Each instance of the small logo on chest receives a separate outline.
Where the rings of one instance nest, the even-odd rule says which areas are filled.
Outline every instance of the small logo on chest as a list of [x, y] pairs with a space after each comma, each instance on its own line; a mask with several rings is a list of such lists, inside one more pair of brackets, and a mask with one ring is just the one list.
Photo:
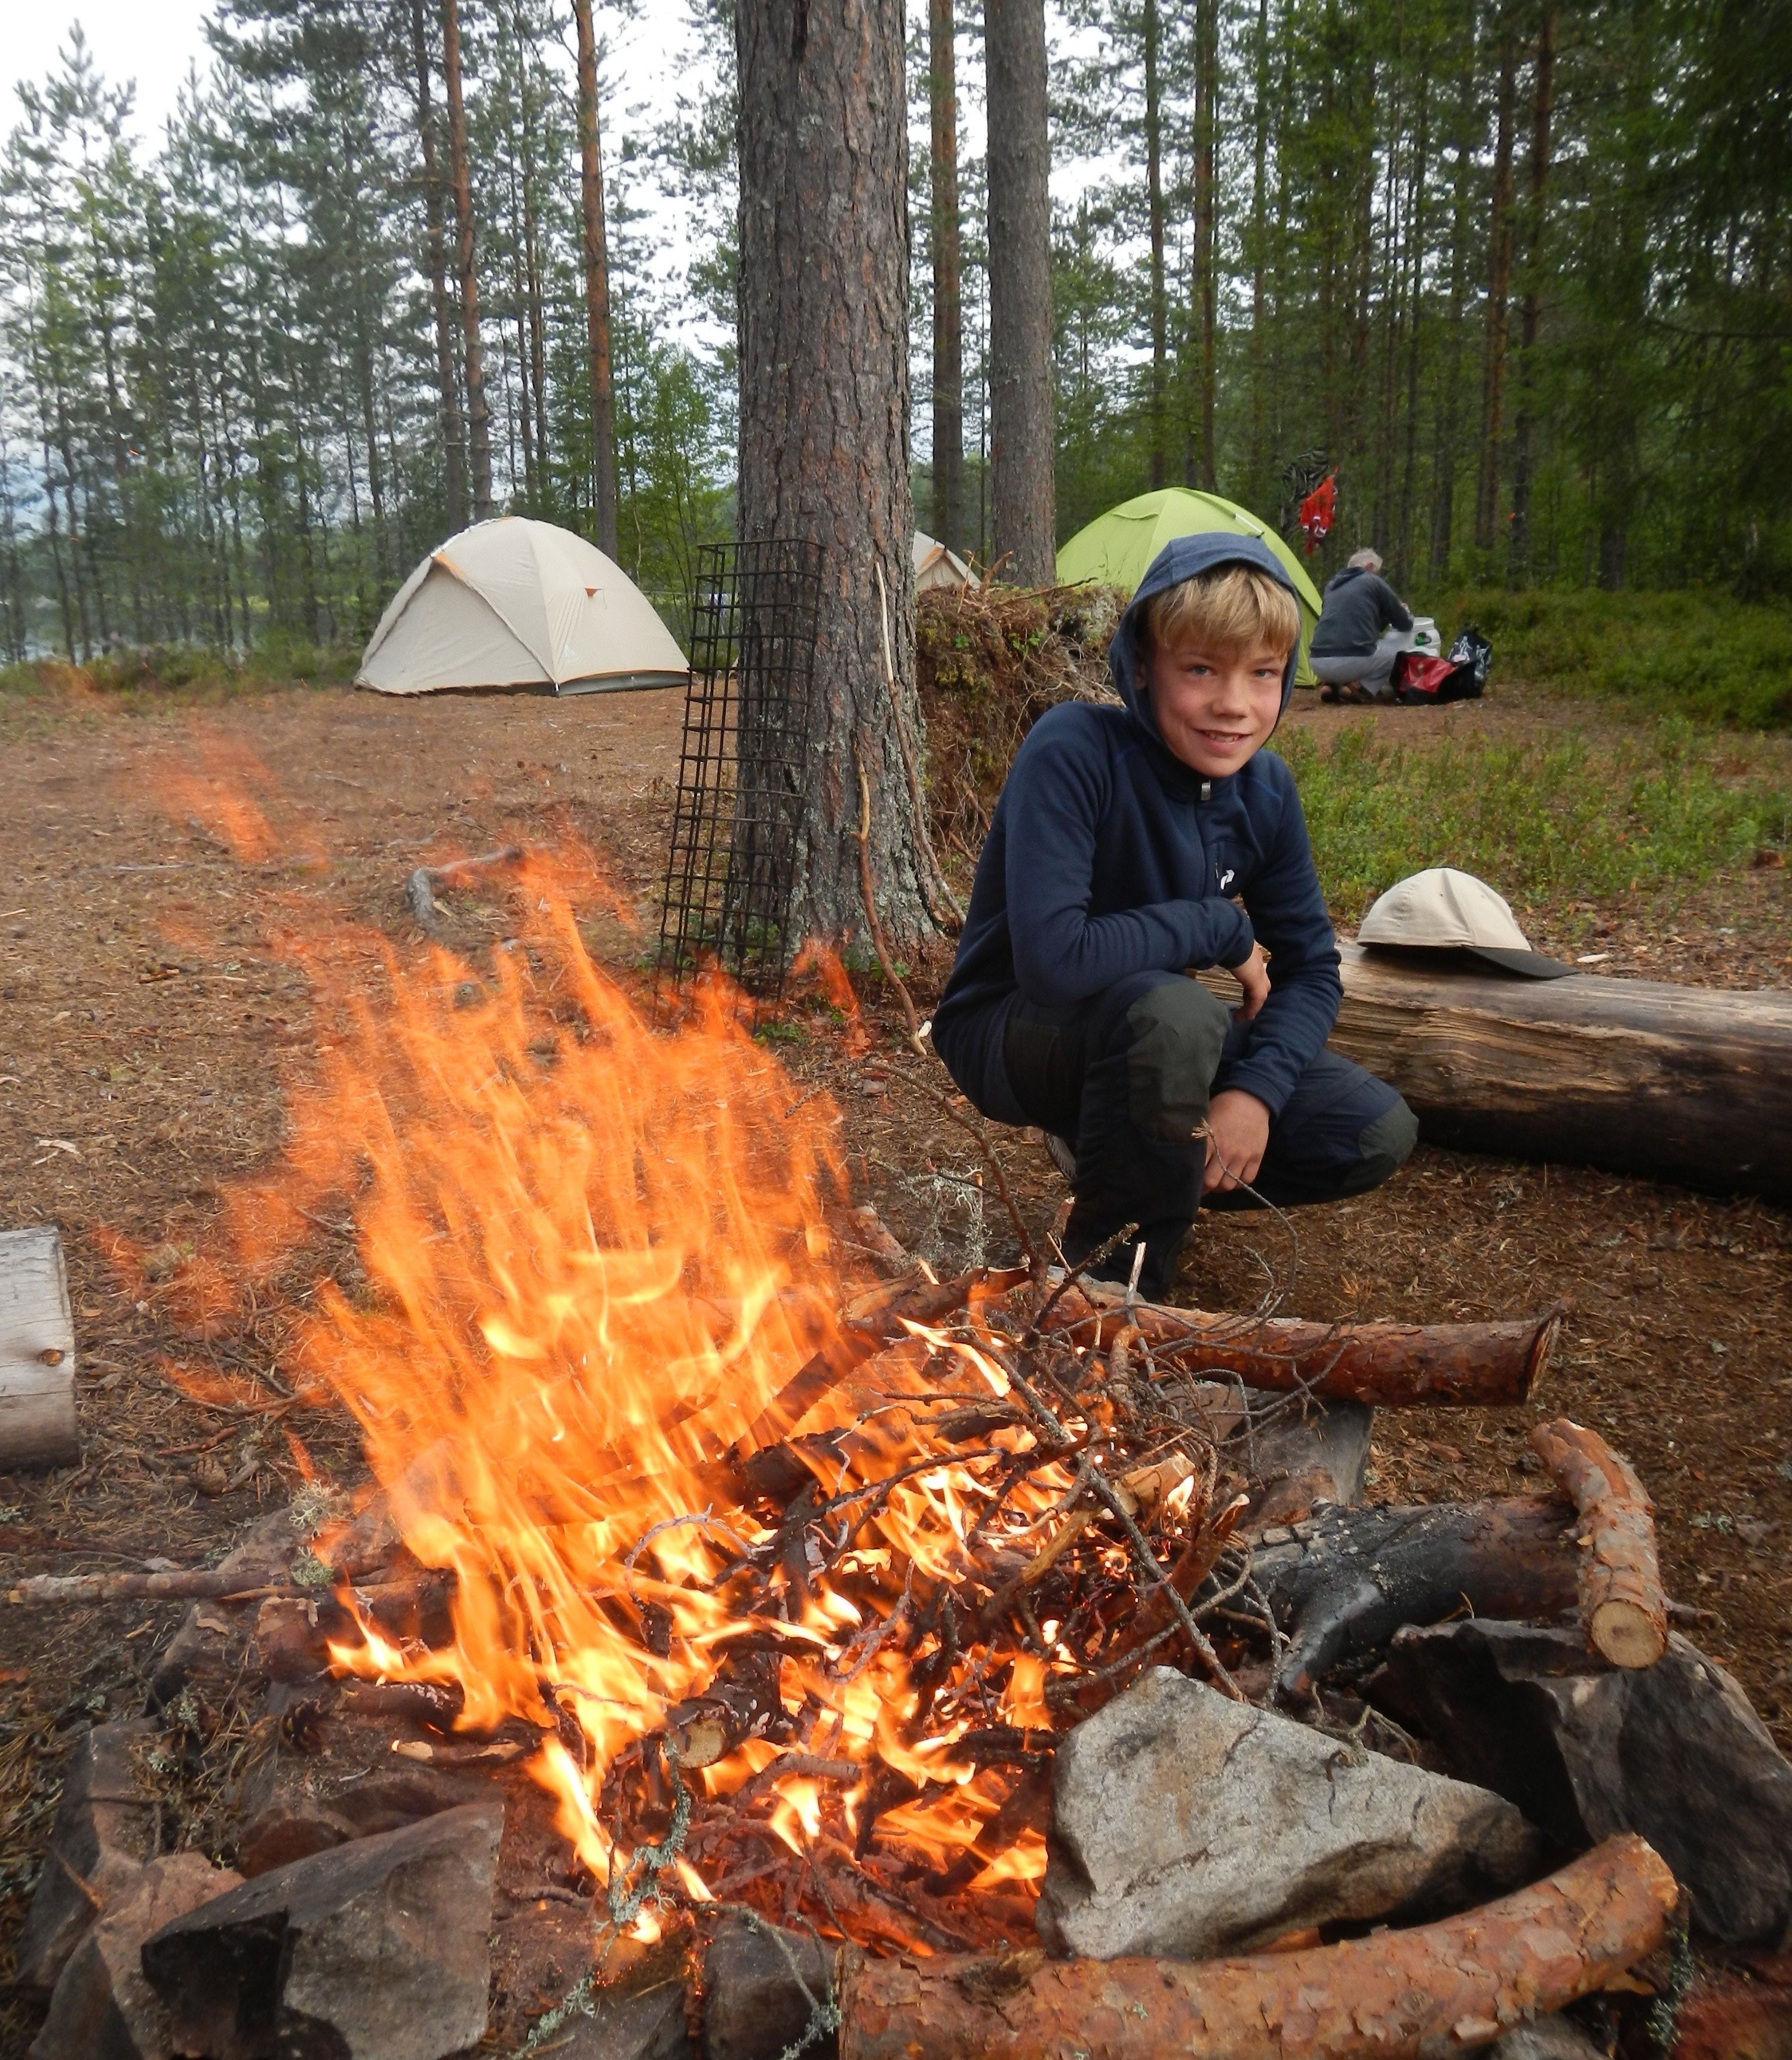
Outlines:
[[1223, 892], [1228, 889], [1235, 877], [1235, 872], [1234, 868], [1227, 868], [1219, 875], [1219, 892]]

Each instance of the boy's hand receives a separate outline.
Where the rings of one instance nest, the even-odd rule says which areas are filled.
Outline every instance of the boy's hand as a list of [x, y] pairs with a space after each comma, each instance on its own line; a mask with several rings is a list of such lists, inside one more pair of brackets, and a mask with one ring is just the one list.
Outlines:
[[1269, 1111], [1261, 1101], [1243, 1090], [1225, 1090], [1212, 1096], [1207, 1122], [1207, 1151], [1203, 1183], [1203, 1194], [1230, 1190], [1255, 1180], [1267, 1143], [1270, 1123]]
[[1236, 1021], [1247, 1024], [1255, 1019], [1268, 998], [1271, 991], [1267, 965], [1267, 955], [1260, 944], [1254, 944], [1251, 956], [1239, 965], [1227, 969], [1243, 989], [1243, 1003], [1234, 1012]]

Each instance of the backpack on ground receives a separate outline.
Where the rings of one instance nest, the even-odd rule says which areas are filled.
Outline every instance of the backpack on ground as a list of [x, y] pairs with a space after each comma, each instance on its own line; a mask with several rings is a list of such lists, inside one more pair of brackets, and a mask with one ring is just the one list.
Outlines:
[[1403, 705], [1438, 705], [1466, 699], [1479, 698], [1483, 694], [1491, 670], [1492, 645], [1473, 624], [1463, 628], [1445, 657], [1431, 657], [1415, 651], [1402, 652], [1396, 661], [1392, 680], [1395, 701]]

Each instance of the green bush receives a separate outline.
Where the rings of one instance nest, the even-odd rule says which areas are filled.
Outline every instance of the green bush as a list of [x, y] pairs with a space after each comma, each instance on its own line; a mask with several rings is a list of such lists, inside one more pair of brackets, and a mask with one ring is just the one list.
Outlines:
[[1308, 730], [1284, 732], [1274, 745], [1295, 773], [1325, 892], [1333, 908], [1354, 921], [1374, 897], [1399, 879], [1431, 865], [1452, 864], [1484, 878], [1517, 904], [1687, 884], [1792, 841], [1792, 792], [1752, 764], [1734, 774], [1735, 745], [1727, 747], [1721, 770], [1711, 749], [1684, 720], [1669, 719], [1597, 746], [1577, 732], [1551, 741], [1496, 742], [1479, 736], [1442, 739], [1413, 749], [1380, 741], [1370, 723], [1351, 726], [1323, 748]]
[[1739, 602], [1707, 591], [1642, 593], [1582, 591], [1479, 589], [1456, 593], [1427, 605], [1447, 639], [1466, 621], [1475, 623], [1495, 645], [1495, 679], [1522, 680], [1575, 693], [1596, 693], [1631, 700], [1645, 709], [1754, 729], [1792, 725], [1792, 609]]

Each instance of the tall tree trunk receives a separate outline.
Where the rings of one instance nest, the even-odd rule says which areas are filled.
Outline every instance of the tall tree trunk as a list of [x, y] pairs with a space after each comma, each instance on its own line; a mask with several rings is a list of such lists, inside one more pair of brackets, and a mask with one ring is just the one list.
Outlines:
[[1408, 238], [1407, 321], [1404, 444], [1394, 560], [1395, 581], [1404, 583], [1411, 571], [1412, 521], [1416, 482], [1421, 364], [1420, 333], [1424, 293], [1428, 157], [1430, 140], [1431, 47], [1428, 40], [1419, 68], [1418, 122], [1411, 187]]
[[475, 523], [489, 520], [493, 513], [489, 413], [485, 385], [473, 210], [461, 77], [458, 0], [441, 0], [445, 54], [444, 72], [449, 119], [452, 178], [458, 227], [457, 256], [464, 338], [463, 349], [470, 434], [473, 514]]
[[930, 249], [933, 298], [932, 441], [933, 520], [940, 540], [957, 549], [964, 541], [963, 457], [963, 325], [961, 297], [961, 227], [958, 158], [958, 106], [956, 86], [956, 24], [953, 0], [929, 0], [929, 91], [931, 126]]
[[1048, 585], [1055, 577], [1055, 456], [1047, 57], [1044, 0], [985, 0], [985, 25], [990, 319], [991, 455], [994, 554], [1008, 579], [1024, 585]]
[[528, 316], [527, 361], [533, 410], [537, 513], [546, 513], [551, 473], [545, 340], [545, 316], [538, 199], [542, 157], [536, 120], [538, 106], [529, 75], [532, 59], [539, 68], [537, 46], [522, 5], [513, 7], [513, 21], [518, 53], [519, 96], [524, 145], [521, 187], [525, 283]]
[[1468, 46], [1461, 67], [1453, 148], [1455, 155], [1446, 361], [1433, 457], [1430, 573], [1435, 581], [1447, 573], [1453, 544], [1457, 457], [1461, 421], [1463, 350], [1463, 309], [1467, 291], [1471, 203], [1470, 172], [1476, 101], [1478, 12], [1471, 4], [1467, 26]]
[[614, 559], [618, 551], [614, 411], [607, 242], [598, 113], [596, 46], [591, 0], [573, 0], [578, 50], [578, 94], [581, 163], [581, 193], [588, 361], [593, 445], [593, 484], [595, 540], [599, 548]]
[[1250, 490], [1254, 495], [1267, 496], [1268, 463], [1265, 438], [1264, 381], [1264, 339], [1267, 154], [1271, 117], [1270, 39], [1269, 0], [1259, 0], [1253, 62], [1255, 110], [1255, 129], [1251, 215], [1251, 437], [1249, 467]]
[[1516, 46], [1510, 22], [1502, 30], [1496, 110], [1496, 139], [1491, 209], [1488, 292], [1484, 351], [1480, 457], [1476, 504], [1475, 545], [1483, 553], [1491, 553], [1497, 526], [1512, 242], [1511, 208]]
[[910, 486], [905, 51], [902, 0], [736, 0], [740, 168], [739, 253], [740, 526], [744, 540], [807, 539], [824, 546], [812, 761], [804, 780], [796, 920], [800, 929], [837, 938], [864, 932], [858, 842], [861, 771], [873, 804], [868, 856], [884, 934], [892, 943], [909, 947], [932, 929], [916, 872], [916, 833], [885, 675], [879, 578], [886, 593], [896, 697], [911, 737], [921, 733], [913, 681], [913, 513]]
[[1166, 224], [1162, 166], [1162, 93], [1160, 56], [1160, 22], [1157, 0], [1143, 0], [1143, 27], [1150, 269], [1149, 281], [1151, 346], [1149, 483], [1153, 490], [1165, 486], [1167, 473], [1166, 404], [1168, 348], [1167, 298], [1165, 265]]
[[435, 118], [432, 106], [424, 0], [411, 0], [411, 30], [413, 62], [416, 74], [417, 120], [422, 162], [427, 259], [431, 283], [444, 457], [445, 514], [450, 535], [466, 527], [466, 452], [452, 330], [452, 313], [449, 293], [441, 191], [437, 153]]
[[1189, 483], [1211, 492], [1216, 486], [1215, 418], [1217, 328], [1217, 155], [1219, 70], [1219, 0], [1198, 0], [1195, 10], [1195, 98], [1193, 142], [1194, 170], [1193, 275], [1191, 314], [1194, 332]]
[[1530, 576], [1535, 353], [1539, 324], [1543, 246], [1550, 164], [1556, 9], [1552, 0], [1546, 0], [1535, 55], [1532, 125], [1524, 261], [1524, 285], [1516, 381], [1517, 404], [1514, 429], [1512, 501], [1508, 578], [1515, 584], [1523, 584]]

